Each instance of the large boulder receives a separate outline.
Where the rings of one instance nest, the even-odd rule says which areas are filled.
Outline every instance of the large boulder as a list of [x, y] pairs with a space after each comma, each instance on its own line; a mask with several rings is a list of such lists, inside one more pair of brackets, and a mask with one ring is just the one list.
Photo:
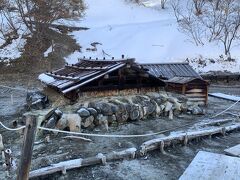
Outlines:
[[131, 109], [129, 113], [129, 119], [134, 121], [135, 120], [141, 119], [140, 118], [140, 106], [136, 104], [132, 104], [131, 107]]
[[133, 103], [141, 105], [143, 109], [143, 113], [146, 118], [147, 116], [155, 114], [157, 106], [156, 108], [156, 102], [152, 100], [147, 96], [143, 96], [137, 95], [139, 96], [134, 96], [132, 97], [132, 101]]
[[94, 116], [94, 119], [98, 114], [98, 113], [96, 109], [92, 108], [87, 108], [87, 109], [90, 113], [90, 115]]
[[116, 124], [117, 120], [115, 115], [110, 115], [112, 116], [106, 116], [108, 117], [107, 120], [108, 118], [108, 123], [109, 125], [114, 124]]
[[114, 99], [110, 101], [111, 103], [111, 104], [115, 105], [117, 111], [115, 113], [116, 119], [118, 123], [123, 123], [127, 121], [129, 117], [129, 112], [131, 109], [131, 105], [118, 99]]
[[49, 105], [49, 101], [48, 97], [41, 92], [37, 91], [38, 92], [31, 92], [27, 93], [26, 101], [27, 105], [27, 110], [35, 109], [36, 110], [40, 110], [44, 109]]
[[59, 130], [63, 130], [67, 128], [71, 131], [76, 132], [80, 132], [81, 130], [81, 117], [77, 114], [63, 114], [62, 118], [59, 120], [56, 126], [56, 128], [61, 129]]
[[110, 116], [105, 116], [101, 114], [98, 114], [98, 115], [94, 122], [96, 122], [94, 123], [101, 127], [104, 127], [106, 131], [108, 131], [109, 117]]
[[204, 109], [198, 106], [192, 106], [191, 108], [190, 106], [188, 110], [192, 113], [190, 114], [197, 115], [204, 115], [205, 113]]
[[115, 112], [116, 114], [117, 109], [114, 105], [108, 102], [104, 101], [97, 101], [89, 103], [89, 107], [91, 108], [95, 108], [93, 109], [97, 110], [97, 112], [102, 114], [106, 116], [110, 116], [114, 114]]
[[92, 116], [86, 117], [88, 118], [83, 118], [81, 124], [84, 128], [87, 128], [92, 126], [94, 122], [94, 116], [90, 115]]
[[45, 127], [50, 128], [55, 128], [57, 123], [61, 118], [63, 114], [62, 110], [61, 112], [58, 108], [56, 109], [54, 109], [51, 113], [51, 115], [50, 113], [45, 121], [46, 122]]
[[100, 102], [98, 101], [91, 101], [90, 103], [89, 101], [88, 108], [92, 108], [96, 110], [98, 112], [96, 113], [101, 113], [101, 109]]
[[81, 108], [76, 112], [83, 118], [85, 118], [90, 116], [91, 115], [89, 110], [86, 108]]
[[159, 117], [161, 115], [162, 111], [161, 107], [155, 102], [157, 101], [152, 100], [152, 103], [156, 104], [155, 105], [155, 112], [154, 116], [157, 117]]
[[167, 93], [165, 92], [161, 92], [159, 93], [147, 93], [147, 96], [151, 98], [150, 99], [155, 101], [159, 106], [167, 101], [168, 97]]
[[167, 112], [168, 112], [173, 109], [173, 103], [172, 103], [168, 101], [165, 103], [165, 107], [164, 111]]

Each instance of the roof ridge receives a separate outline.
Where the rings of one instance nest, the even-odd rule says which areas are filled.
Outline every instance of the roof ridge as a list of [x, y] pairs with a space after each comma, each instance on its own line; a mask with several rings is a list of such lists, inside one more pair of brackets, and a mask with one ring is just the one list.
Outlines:
[[187, 62], [174, 62], [166, 63], [168, 62], [165, 62], [161, 63], [138, 63], [141, 65], [166, 65], [170, 64], [168, 65], [177, 64], [188, 64], [189, 66], [189, 63]]

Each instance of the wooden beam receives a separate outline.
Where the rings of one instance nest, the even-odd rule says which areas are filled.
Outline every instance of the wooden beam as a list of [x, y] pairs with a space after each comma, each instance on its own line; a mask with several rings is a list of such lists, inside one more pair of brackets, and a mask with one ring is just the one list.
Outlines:
[[185, 83], [182, 87], [182, 94], [185, 94], [186, 92], [186, 85]]
[[23, 145], [22, 148], [21, 157], [19, 166], [18, 171], [17, 180], [28, 180], [29, 178], [29, 172], [31, 164], [32, 154], [34, 143], [37, 126], [37, 122], [36, 117], [32, 115], [28, 115], [26, 119], [26, 127], [24, 131]]
[[85, 71], [90, 70], [90, 71], [93, 70], [98, 70], [99, 71], [104, 70], [108, 68], [108, 66], [106, 67], [89, 67], [83, 68], [85, 67], [79, 67], [75, 65], [70, 66], [72, 65], [66, 65], [66, 67], [75, 69], [80, 70], [87, 70]]
[[209, 86], [206, 86], [206, 90], [205, 95], [206, 96], [205, 99], [205, 105], [209, 104], [208, 103], [208, 96]]
[[210, 129], [206, 129], [193, 131], [181, 133], [178, 133], [178, 134], [160, 138], [153, 139], [145, 142], [140, 146], [140, 153], [141, 155], [145, 155], [148, 151], [151, 151], [159, 148], [161, 143], [164, 142], [164, 144], [166, 147], [173, 143], [171, 142], [177, 143], [181, 143], [183, 142], [185, 137], [187, 137], [189, 141], [190, 140], [203, 137], [208, 136], [219, 134], [225, 134], [226, 132], [230, 132], [234, 130], [240, 129], [240, 123], [236, 123], [235, 125], [231, 125], [223, 127], [219, 127]]
[[50, 166], [35, 170], [30, 173], [30, 178], [36, 178], [41, 176], [48, 175], [58, 172], [61, 172], [65, 174], [67, 170], [94, 165], [101, 164], [105, 165], [107, 163], [106, 162], [118, 160], [133, 158], [134, 159], [135, 158], [135, 154], [137, 150], [136, 148], [131, 148], [118, 152], [114, 152], [104, 155], [101, 153], [94, 157], [91, 157], [82, 159], [82, 158], [65, 161], [55, 164], [53, 164]]

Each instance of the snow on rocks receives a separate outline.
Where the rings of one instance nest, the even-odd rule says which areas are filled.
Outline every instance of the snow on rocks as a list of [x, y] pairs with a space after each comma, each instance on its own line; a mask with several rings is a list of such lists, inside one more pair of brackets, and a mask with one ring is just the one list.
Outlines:
[[34, 110], [44, 109], [49, 105], [49, 101], [48, 97], [41, 92], [31, 92], [27, 93], [26, 101], [27, 103], [27, 109], [36, 109]]
[[[181, 95], [163, 91], [156, 93], [147, 93], [144, 95], [140, 95], [118, 96], [98, 98], [84, 101], [80, 104], [76, 104], [72, 106], [68, 106], [59, 108], [53, 108], [50, 110], [39, 110], [42, 114], [39, 122], [41, 126], [48, 128], [56, 128], [62, 130], [69, 130], [75, 132], [81, 132], [82, 129], [92, 130], [99, 127], [103, 130], [109, 131], [109, 126], [116, 126], [127, 123], [133, 121], [146, 120], [150, 118], [154, 118], [173, 119], [182, 113], [187, 113], [193, 115], [203, 115], [205, 112], [203, 108], [198, 106], [198, 104], [190, 102], [185, 96], [185, 98]], [[29, 96], [28, 98], [30, 102], [40, 99], [45, 99], [46, 97], [39, 94], [34, 94], [33, 92], [33, 96]]]
[[26, 45], [26, 40], [21, 38], [20, 36], [18, 39], [16, 39], [12, 40], [12, 43], [2, 48], [0, 48], [0, 61], [6, 62], [10, 62], [9, 61], [20, 57], [22, 53], [25, 43]]
[[225, 72], [225, 71], [233, 73], [239, 73], [240, 65], [240, 57], [236, 56], [231, 57], [235, 60], [230, 61], [225, 58], [221, 57], [222, 58], [216, 57], [214, 57], [214, 56], [210, 58], [209, 56], [200, 56], [197, 58], [190, 58], [186, 60], [186, 61], [190, 63], [190, 64], [194, 69], [200, 73], [204, 74], [205, 73], [214, 71], [218, 72], [217, 71]]
[[[79, 132], [83, 129], [93, 130], [95, 128], [99, 127], [103, 130], [109, 131], [109, 126], [118, 125], [133, 121], [141, 120], [145, 120], [149, 118], [154, 118], [159, 117], [163, 118], [174, 119], [179, 113], [183, 113], [188, 112], [193, 115], [200, 115], [204, 114], [203, 109], [196, 104], [190, 104], [187, 100], [181, 101], [176, 97], [173, 96], [173, 93], [160, 92], [160, 93], [142, 95], [120, 96], [107, 98], [95, 99], [82, 104], [81, 106], [74, 110], [70, 114], [68, 107], [68, 112], [63, 114], [61, 119], [54, 121], [56, 125], [55, 127], [62, 130], [68, 128], [70, 131]], [[45, 126], [52, 123], [48, 122], [54, 118], [49, 117]]]
[[90, 111], [89, 113], [88, 109], [84, 108], [80, 108], [77, 112], [81, 117], [89, 117], [90, 115]]
[[62, 118], [59, 120], [56, 126], [58, 129], [63, 130], [67, 128], [69, 128], [70, 131], [75, 132], [80, 132], [81, 130], [81, 117], [77, 114], [63, 114]]
[[49, 76], [44, 73], [43, 73], [39, 75], [38, 79], [42, 82], [46, 84], [49, 84], [55, 81], [55, 79], [53, 77]]

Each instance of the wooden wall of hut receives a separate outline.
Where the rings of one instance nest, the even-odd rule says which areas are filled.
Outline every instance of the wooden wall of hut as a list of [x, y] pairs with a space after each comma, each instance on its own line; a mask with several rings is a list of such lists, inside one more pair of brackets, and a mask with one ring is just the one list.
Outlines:
[[161, 88], [162, 87], [146, 87], [144, 88], [139, 88], [125, 89], [121, 90], [117, 89], [113, 90], [93, 91], [80, 92], [79, 95], [79, 97], [98, 97], [115, 96], [121, 96], [132, 95], [141, 94], [145, 94], [149, 92], [159, 92], [165, 89]]
[[186, 95], [189, 101], [194, 102], [200, 104], [202, 104], [207, 105], [208, 101], [208, 84], [206, 81], [197, 79], [196, 80], [192, 80], [192, 81], [185, 84], [172, 83], [168, 83], [166, 89], [168, 91], [174, 92]]

